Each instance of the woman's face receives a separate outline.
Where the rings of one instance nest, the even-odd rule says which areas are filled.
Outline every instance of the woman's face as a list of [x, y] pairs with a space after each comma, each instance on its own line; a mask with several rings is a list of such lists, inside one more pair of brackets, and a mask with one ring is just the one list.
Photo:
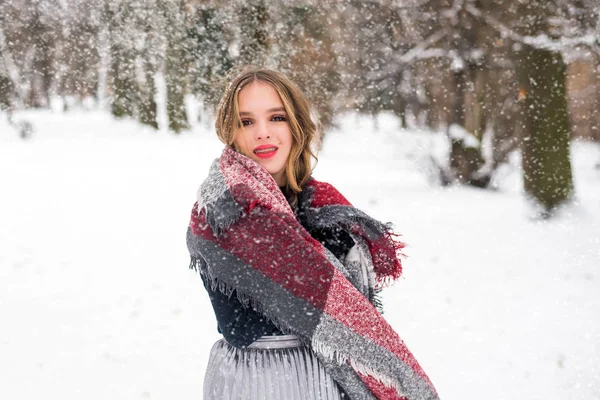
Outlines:
[[234, 144], [239, 151], [259, 164], [271, 174], [279, 186], [283, 186], [287, 183], [286, 172], [286, 163], [292, 146], [292, 136], [287, 114], [280, 97], [276, 91], [271, 85], [258, 81], [254, 81], [239, 92], [238, 97], [240, 116], [242, 127], [235, 132]]

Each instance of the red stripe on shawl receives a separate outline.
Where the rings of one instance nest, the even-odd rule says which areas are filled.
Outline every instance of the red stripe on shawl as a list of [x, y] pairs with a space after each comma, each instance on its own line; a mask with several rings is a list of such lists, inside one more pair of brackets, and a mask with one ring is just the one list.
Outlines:
[[402, 396], [393, 388], [385, 386], [384, 384], [373, 377], [368, 375], [365, 375], [359, 372], [358, 374], [374, 395], [377, 399], [394, 400], [408, 400], [408, 397]]
[[344, 205], [351, 206], [351, 203], [336, 189], [331, 184], [324, 182], [317, 181], [316, 179], [311, 179], [306, 185], [306, 186], [314, 188], [314, 195], [311, 203], [311, 207], [319, 208], [328, 205]]
[[394, 280], [400, 277], [402, 273], [402, 265], [399, 259], [399, 257], [404, 255], [400, 252], [406, 245], [402, 242], [398, 241], [393, 237], [398, 235], [391, 233], [386, 233], [373, 241], [366, 241], [371, 254], [375, 272], [380, 282], [383, 282], [389, 280]]
[[[204, 213], [198, 213], [198, 203], [196, 202], [193, 207], [191, 214], [190, 225], [191, 230], [194, 235], [204, 237], [206, 238], [206, 229], [208, 226], [205, 215]], [[212, 236], [212, 230], [211, 232]]]
[[[234, 228], [227, 230], [221, 237], [215, 238], [209, 225], [201, 222], [205, 213], [192, 215], [191, 232], [215, 243], [225, 250], [264, 275], [296, 296], [308, 302], [320, 310], [324, 308], [335, 268], [329, 262], [323, 253], [321, 245], [310, 236], [293, 218], [286, 215], [276, 215], [265, 210], [261, 207], [256, 207], [253, 212], [237, 221]], [[308, 274], [306, 268], [310, 268], [311, 279], [301, 279]]]
[[[404, 256], [401, 251], [406, 245], [397, 239], [398, 235], [391, 232], [387, 232], [373, 241], [367, 240], [360, 226], [357, 225], [353, 230], [361, 236], [365, 237], [368, 246], [373, 260], [375, 274], [379, 283], [382, 284], [388, 283], [400, 277], [402, 273], [402, 266], [399, 257]], [[319, 208], [324, 206], [333, 205], [340, 205], [353, 206], [335, 187], [328, 183], [319, 181], [312, 179], [305, 185], [314, 189], [313, 199], [311, 203], [311, 207]]]
[[[374, 307], [336, 268], [326, 305], [324, 309], [325, 313], [363, 337], [369, 338], [376, 344], [388, 350], [398, 357], [416, 373], [425, 380], [433, 387], [427, 376], [420, 366], [415, 358], [394, 330], [374, 308]], [[354, 308], [348, 305], [357, 305]]]
[[236, 202], [248, 213], [258, 204], [277, 213], [287, 213], [293, 216], [293, 211], [275, 181], [266, 170], [254, 161], [240, 153], [238, 153], [230, 147], [226, 146], [219, 161], [219, 167], [228, 188]]

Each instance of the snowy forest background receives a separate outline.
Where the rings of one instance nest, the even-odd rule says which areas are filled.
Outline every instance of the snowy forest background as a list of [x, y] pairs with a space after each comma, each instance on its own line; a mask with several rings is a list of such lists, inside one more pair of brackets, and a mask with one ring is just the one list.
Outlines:
[[297, 82], [315, 104], [323, 128], [316, 177], [331, 182], [358, 207], [383, 220], [392, 221], [408, 243], [403, 279], [384, 293], [385, 316], [416, 355], [444, 399], [600, 399], [600, 121], [600, 6], [596, 0], [426, 0], [332, 1], [0, 0], [0, 399], [59, 397], [65, 399], [199, 398], [209, 348], [218, 337], [209, 301], [197, 278], [186, 270], [185, 228], [197, 186], [222, 148], [212, 128], [215, 104], [229, 74], [250, 63], [280, 70]]
[[[525, 190], [549, 212], [572, 196], [572, 173], [568, 157], [569, 139], [577, 137], [600, 141], [600, 77], [599, 7], [594, 0], [516, 1], [498, 2], [483, 0], [332, 1], [299, 3], [294, 1], [191, 1], [137, 0], [133, 1], [5, 0], [0, 4], [0, 106], [10, 109], [49, 107], [51, 96], [63, 97], [65, 109], [92, 99], [101, 104], [108, 102], [114, 117], [133, 117], [157, 130], [157, 75], [165, 78], [168, 127], [176, 133], [189, 129], [189, 119], [184, 98], [190, 93], [202, 102], [206, 111], [213, 110], [224, 77], [234, 68], [250, 64], [262, 65], [281, 70], [299, 83], [316, 105], [326, 133], [336, 115], [347, 109], [374, 114], [387, 109], [399, 117], [404, 128], [409, 124], [446, 132], [452, 145], [447, 165], [439, 167], [442, 183], [459, 182], [487, 188], [495, 170], [516, 147], [522, 149]], [[491, 152], [481, 151], [487, 139]]]

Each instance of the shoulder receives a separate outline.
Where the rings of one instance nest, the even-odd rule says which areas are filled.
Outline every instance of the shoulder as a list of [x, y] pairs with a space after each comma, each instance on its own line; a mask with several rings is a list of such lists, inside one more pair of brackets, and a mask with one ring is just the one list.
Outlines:
[[351, 203], [330, 183], [319, 181], [313, 178], [312, 178], [305, 184], [305, 190], [310, 191], [311, 203], [311, 207], [317, 207], [317, 208], [330, 205], [344, 205], [351, 206]]

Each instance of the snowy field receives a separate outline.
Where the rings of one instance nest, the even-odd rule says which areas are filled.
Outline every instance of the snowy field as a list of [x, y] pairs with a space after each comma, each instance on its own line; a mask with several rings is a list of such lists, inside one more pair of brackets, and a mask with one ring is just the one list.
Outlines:
[[[112, 399], [201, 399], [203, 373], [211, 345], [218, 337], [214, 316], [199, 277], [189, 270], [185, 231], [197, 188], [222, 148], [209, 125], [203, 123], [182, 136], [149, 131], [130, 121], [117, 121], [98, 111], [79, 111], [67, 114], [40, 111], [16, 116], [31, 120], [36, 130], [32, 139], [22, 142], [0, 114], [0, 399]], [[441, 136], [400, 130], [395, 119], [383, 116], [377, 120], [350, 115], [340, 119], [340, 128], [328, 136], [314, 176], [335, 184], [356, 206], [383, 220], [393, 221], [408, 245], [403, 278], [384, 293], [386, 317], [405, 340], [435, 384], [443, 400], [490, 399], [531, 400], [600, 399], [600, 170], [593, 167], [600, 159], [600, 148], [588, 143], [575, 143], [572, 148], [577, 200], [552, 221], [536, 220], [522, 196], [518, 162], [501, 170], [495, 192], [462, 187], [438, 188], [428, 182], [426, 161], [429, 151], [439, 155], [445, 149]]]

